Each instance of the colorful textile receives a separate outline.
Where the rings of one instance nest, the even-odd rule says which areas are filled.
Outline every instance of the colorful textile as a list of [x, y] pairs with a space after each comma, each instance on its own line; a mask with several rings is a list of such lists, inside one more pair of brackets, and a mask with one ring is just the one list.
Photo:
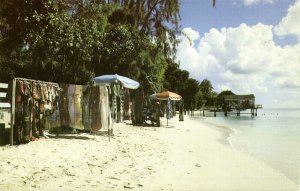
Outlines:
[[[16, 93], [14, 130], [14, 137], [17, 143], [21, 143], [28, 142], [44, 134], [44, 130], [61, 127], [70, 127], [82, 130], [89, 130], [92, 132], [96, 132], [101, 129], [107, 131], [112, 123], [111, 114], [112, 116], [111, 108], [112, 106], [114, 113], [114, 117], [116, 117], [122, 121], [123, 105], [122, 87], [118, 83], [114, 88], [114, 93], [111, 97], [114, 103], [109, 101], [109, 87], [105, 86], [86, 86], [61, 84], [59, 87], [58, 84], [22, 79], [16, 79]], [[110, 108], [110, 103], [112, 104]]]

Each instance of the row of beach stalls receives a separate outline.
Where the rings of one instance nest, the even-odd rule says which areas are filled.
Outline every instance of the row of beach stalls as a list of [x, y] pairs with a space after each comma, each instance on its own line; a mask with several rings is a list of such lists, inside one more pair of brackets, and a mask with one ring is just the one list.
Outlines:
[[[133, 120], [134, 116], [134, 110], [139, 103], [132, 98], [132, 93], [138, 96], [136, 92], [140, 85], [139, 83], [129, 78], [115, 74], [116, 75], [105, 75], [97, 77], [93, 79], [93, 84], [87, 85], [61, 84], [22, 78], [14, 78], [9, 85], [8, 92], [8, 98], [11, 102], [11, 120], [10, 145], [16, 144], [27, 143], [44, 135], [44, 131], [47, 130], [54, 133], [76, 131], [90, 132], [94, 134], [107, 132], [109, 138], [113, 131], [113, 124], [125, 120]], [[171, 100], [168, 102], [169, 106], [174, 98], [169, 96], [162, 98], [157, 94], [153, 94], [150, 99], [165, 100]], [[176, 100], [181, 100], [179, 94]], [[169, 119], [171, 116], [167, 116]]]
[[10, 144], [15, 144], [26, 143], [44, 135], [44, 131], [47, 130], [54, 132], [73, 131], [85, 131], [93, 133], [106, 132], [110, 135], [112, 132], [114, 122], [119, 122], [131, 118], [132, 110], [130, 99], [130, 91], [137, 89], [140, 85], [138, 82], [122, 76], [116, 75], [103, 75], [93, 79], [93, 85], [87, 85], [61, 84], [56, 83], [20, 78], [13, 79], [8, 88], [8, 98], [11, 102], [11, 121]]

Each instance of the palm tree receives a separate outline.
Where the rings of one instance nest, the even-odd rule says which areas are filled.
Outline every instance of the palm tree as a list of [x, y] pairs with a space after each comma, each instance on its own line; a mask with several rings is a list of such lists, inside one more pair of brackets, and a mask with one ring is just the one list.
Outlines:
[[206, 79], [204, 79], [200, 84], [200, 89], [203, 94], [205, 98], [207, 98], [214, 88], [213, 87], [210, 81]]

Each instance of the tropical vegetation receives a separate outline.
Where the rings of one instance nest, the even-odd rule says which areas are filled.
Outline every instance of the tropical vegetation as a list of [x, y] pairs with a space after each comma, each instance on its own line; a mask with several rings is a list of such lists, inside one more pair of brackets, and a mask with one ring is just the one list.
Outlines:
[[115, 73], [133, 78], [142, 84], [142, 89], [145, 95], [165, 90], [170, 90], [178, 93], [183, 96], [186, 110], [198, 108], [205, 104], [213, 104], [216, 95], [210, 82], [206, 79], [200, 83], [196, 80], [189, 77], [188, 71], [181, 70], [175, 59], [176, 49], [180, 32], [180, 0], [46, 0], [0, 0], [0, 82], [7, 82], [15, 77], [20, 77], [54, 82], [76, 84], [88, 84], [92, 78], [99, 75]]

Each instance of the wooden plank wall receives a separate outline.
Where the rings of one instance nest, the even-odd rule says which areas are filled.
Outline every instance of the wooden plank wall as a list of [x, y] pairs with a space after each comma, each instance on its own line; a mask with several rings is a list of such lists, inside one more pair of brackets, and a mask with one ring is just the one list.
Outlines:
[[7, 99], [6, 99], [8, 84], [4, 83], [0, 83], [0, 109], [9, 109], [11, 106]]

